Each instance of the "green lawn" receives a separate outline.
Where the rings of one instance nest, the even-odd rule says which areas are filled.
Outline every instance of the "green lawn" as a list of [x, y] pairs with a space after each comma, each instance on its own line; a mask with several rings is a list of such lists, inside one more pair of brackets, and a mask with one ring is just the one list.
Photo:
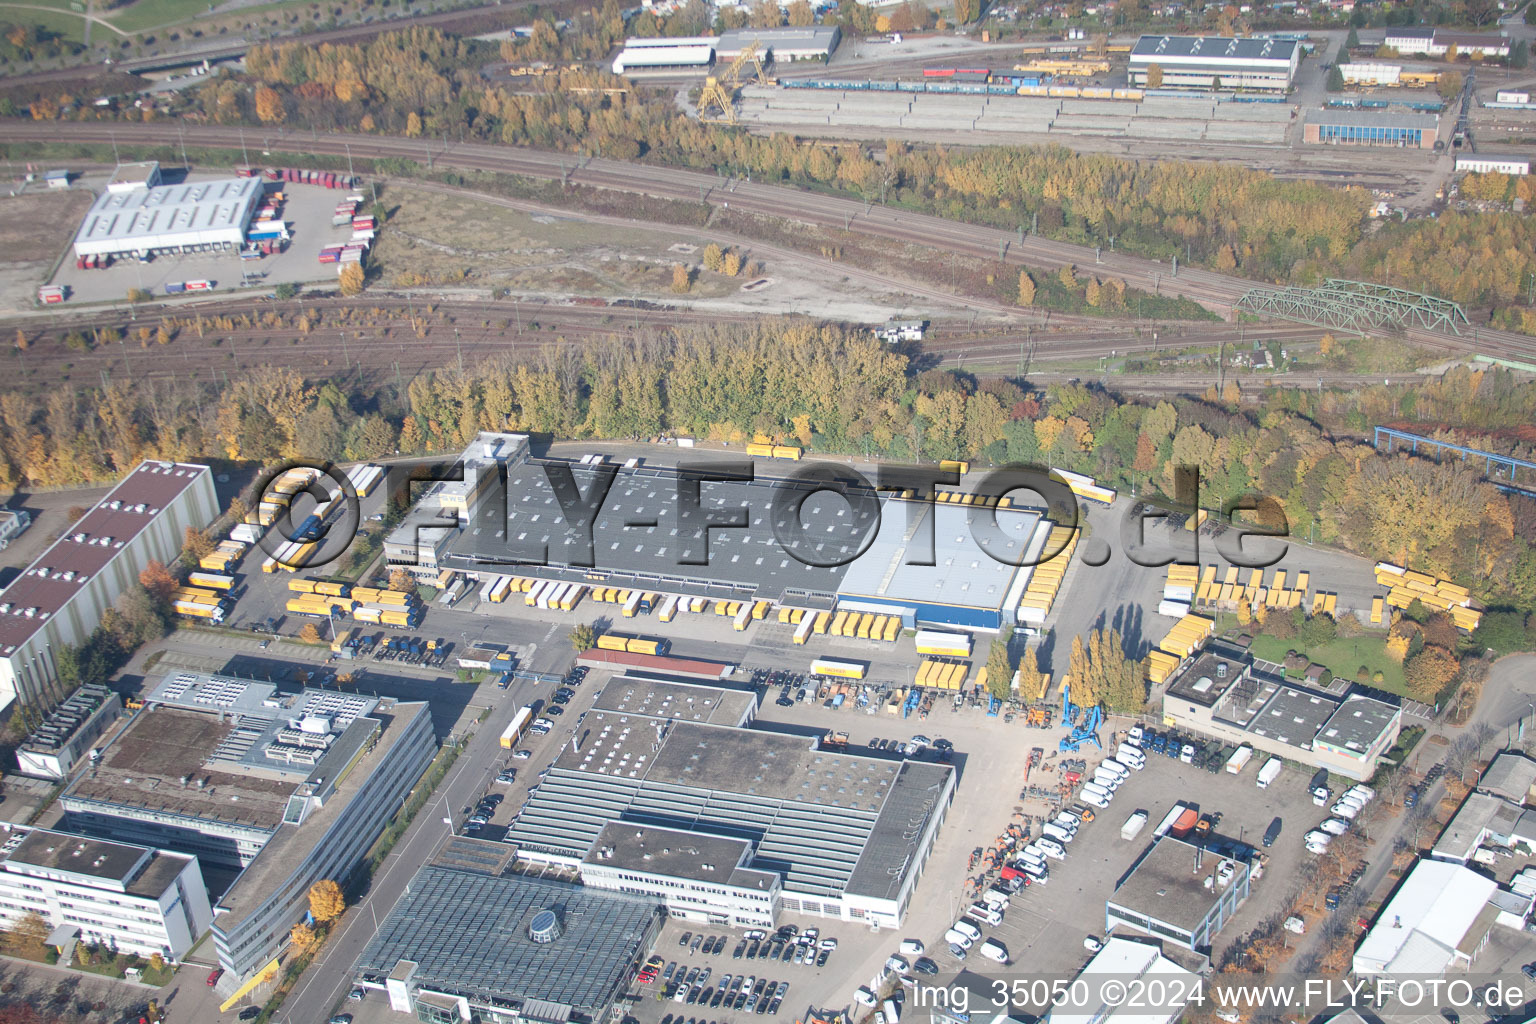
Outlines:
[[[1323, 665], [1336, 676], [1353, 681], [1359, 666], [1365, 665], [1371, 673], [1382, 671], [1383, 681], [1368, 684], [1386, 691], [1407, 696], [1402, 667], [1385, 653], [1385, 637], [1369, 636], [1338, 638], [1313, 650], [1303, 651], [1311, 660]], [[1254, 638], [1252, 650], [1255, 657], [1276, 662], [1283, 662], [1286, 652], [1294, 647], [1295, 640], [1281, 640], [1262, 634]]]
[[206, 16], [213, 5], [207, 0], [139, 0], [107, 15], [108, 20], [124, 31], [135, 32], [177, 24], [199, 16]]
[[[12, 7], [0, 2], [0, 19], [16, 23], [40, 25], [49, 32], [58, 34], [62, 39], [78, 44], [83, 42], [84, 20], [77, 15], [69, 13], [66, 3], [41, 3], [37, 6], [47, 6], [59, 8], [57, 12]], [[118, 38], [116, 34], [98, 24], [93, 30], [93, 37], [98, 41], [103, 37]], [[25, 65], [15, 65], [19, 68]]]

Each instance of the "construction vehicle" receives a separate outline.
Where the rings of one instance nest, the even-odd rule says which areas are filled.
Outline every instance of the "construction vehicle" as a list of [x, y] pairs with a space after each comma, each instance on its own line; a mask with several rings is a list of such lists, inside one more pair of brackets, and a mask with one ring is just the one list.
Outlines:
[[[1083, 716], [1082, 721], [1075, 724], [1071, 733], [1060, 741], [1058, 749], [1062, 752], [1077, 752], [1084, 742], [1089, 742], [1102, 751], [1103, 746], [1097, 734], [1098, 727], [1102, 722], [1102, 711], [1098, 705], [1093, 705]], [[1070, 702], [1070, 686], [1063, 686], [1063, 722], [1074, 723], [1080, 710]]]
[[742, 71], [750, 64], [755, 72], [755, 81], [759, 84], [770, 84], [759, 51], [759, 41], [755, 39], [747, 45], [720, 75], [707, 77], [700, 95], [697, 111], [700, 121], [704, 123], [734, 125], [739, 124], [734, 104], [736, 91], [746, 83], [742, 79]]
[[1044, 750], [1040, 747], [1034, 747], [1030, 752], [1026, 765], [1024, 776], [1025, 782], [1027, 783], [1032, 770], [1038, 767], [1043, 758]]
[[822, 745], [822, 749], [833, 750], [841, 750], [846, 749], [848, 741], [848, 736], [846, 732], [840, 731], [830, 731], [823, 736]]

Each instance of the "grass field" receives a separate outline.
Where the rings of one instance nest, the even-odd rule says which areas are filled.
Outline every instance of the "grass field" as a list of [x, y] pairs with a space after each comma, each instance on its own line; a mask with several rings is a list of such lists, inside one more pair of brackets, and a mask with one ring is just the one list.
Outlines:
[[[1323, 665], [1336, 676], [1353, 681], [1360, 666], [1364, 664], [1372, 675], [1379, 670], [1384, 678], [1379, 682], [1369, 682], [1371, 686], [1400, 695], [1407, 696], [1402, 667], [1385, 654], [1385, 637], [1361, 636], [1357, 637], [1340, 637], [1315, 649], [1301, 652], [1316, 662]], [[1252, 650], [1255, 657], [1279, 663], [1283, 661], [1287, 651], [1294, 648], [1295, 640], [1282, 640], [1262, 634], [1254, 638]]]
[[136, 2], [112, 12], [107, 17], [113, 24], [127, 32], [139, 32], [149, 29], [156, 29], [181, 23], [197, 17], [205, 17], [214, 5], [206, 0], [138, 0]]
[[[62, 39], [78, 44], [83, 42], [84, 21], [80, 16], [70, 13], [66, 2], [59, 0], [40, 0], [35, 6], [45, 6], [57, 8], [57, 12], [32, 9], [0, 3], [0, 20], [39, 25], [49, 32], [58, 34]], [[97, 25], [92, 38], [110, 37], [119, 38], [107, 28]]]

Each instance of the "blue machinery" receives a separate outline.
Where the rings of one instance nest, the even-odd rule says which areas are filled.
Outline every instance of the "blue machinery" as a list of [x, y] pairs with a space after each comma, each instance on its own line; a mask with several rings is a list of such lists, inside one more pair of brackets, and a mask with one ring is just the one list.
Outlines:
[[907, 697], [903, 705], [902, 714], [903, 719], [909, 717], [911, 713], [918, 708], [921, 702], [921, 693], [918, 689], [914, 688]]
[[[1084, 742], [1090, 742], [1101, 751], [1103, 747], [1097, 734], [1097, 730], [1103, 719], [1101, 708], [1095, 705], [1088, 709], [1081, 722], [1074, 725], [1072, 733], [1059, 742], [1059, 751], [1076, 753]], [[1070, 686], [1063, 685], [1063, 696], [1062, 721], [1068, 725], [1076, 722], [1080, 708], [1070, 702]]]

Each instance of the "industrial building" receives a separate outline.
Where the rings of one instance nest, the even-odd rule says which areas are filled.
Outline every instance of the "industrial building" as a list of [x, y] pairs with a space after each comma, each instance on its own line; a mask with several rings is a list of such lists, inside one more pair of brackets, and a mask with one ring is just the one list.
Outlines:
[[67, 699], [51, 711], [41, 726], [34, 730], [16, 751], [19, 771], [25, 775], [61, 781], [101, 735], [118, 719], [122, 706], [121, 695], [101, 685], [87, 684], [81, 686]]
[[1195, 845], [1165, 835], [1153, 842], [1124, 877], [1106, 902], [1106, 931], [1126, 926], [1156, 939], [1208, 955], [1214, 937], [1249, 895], [1251, 882], [1250, 865], [1243, 860], [1219, 856]]
[[1353, 972], [1360, 976], [1440, 976], [1451, 969], [1468, 969], [1487, 944], [1492, 930], [1497, 925], [1522, 929], [1530, 911], [1530, 899], [1501, 889], [1494, 880], [1459, 864], [1424, 859], [1413, 866], [1381, 911], [1353, 955]]
[[157, 161], [118, 163], [108, 181], [107, 192], [115, 194], [122, 194], [154, 188], [161, 184], [162, 178], [160, 167]]
[[1413, 27], [1409, 28], [1387, 28], [1384, 45], [1402, 55], [1420, 54], [1444, 58], [1454, 46], [1459, 57], [1507, 57], [1510, 52], [1510, 38], [1502, 34], [1482, 34], [1453, 31], [1440, 28]]
[[[1164, 952], [1162, 943], [1110, 935], [1074, 981], [1084, 981], [1086, 1000], [1068, 999], [1051, 1008], [1041, 1020], [1041, 1024], [1172, 1024], [1184, 1015], [1186, 1005], [1199, 990], [1199, 973], [1174, 958], [1178, 953], [1178, 946]], [[1143, 1006], [1125, 1000], [1115, 1003], [1104, 997], [1113, 993], [1113, 982], [1107, 994], [1102, 987], [1111, 980], [1135, 979], [1149, 991], [1166, 991], [1167, 1000], [1147, 1000]], [[1206, 966], [1197, 962], [1193, 965], [1199, 969]], [[1195, 959], [1184, 953], [1185, 960]]]
[[115, 189], [110, 187], [95, 201], [81, 223], [74, 240], [75, 256], [124, 256], [141, 257], [199, 249], [236, 251], [244, 245], [246, 232], [265, 189], [260, 176]]
[[358, 985], [385, 992], [392, 1010], [432, 1024], [454, 1024], [471, 1019], [497, 1024], [516, 1022], [606, 1022], [654, 942], [666, 917], [660, 900], [593, 889], [558, 880], [506, 873], [513, 852], [506, 844], [455, 837], [407, 883], [405, 892], [356, 962]]
[[1303, 127], [1303, 142], [1314, 144], [1405, 147], [1432, 150], [1438, 137], [1439, 115], [1406, 111], [1358, 110], [1342, 108], [1325, 108], [1308, 112]]
[[152, 461], [139, 464], [83, 517], [71, 526], [0, 594], [0, 712], [15, 700], [47, 708], [61, 699], [55, 654], [65, 645], [81, 645], [99, 625], [103, 614], [124, 590], [136, 583], [138, 574], [152, 558], [168, 564], [180, 554], [186, 527], [205, 528], [219, 513], [211, 471], [208, 466]]
[[[306, 913], [308, 886], [324, 878], [346, 882], [429, 762], [436, 749], [428, 705], [325, 690], [282, 691], [270, 683], [187, 672], [166, 675], [147, 695], [145, 708], [60, 795], [67, 829], [87, 835], [134, 842], [196, 855], [215, 892], [214, 948], [232, 983], [264, 969], [287, 945], [290, 927]], [[233, 878], [227, 889], [216, 882]]]
[[670, 72], [701, 73], [706, 71], [714, 64], [719, 37], [708, 36], [702, 37], [654, 38], [628, 38], [611, 65], [615, 75], [639, 72]]
[[[808, 737], [630, 713], [589, 711], [574, 742], [561, 753], [506, 834], [521, 859], [573, 868], [597, 885], [667, 894], [669, 903], [712, 922], [767, 926], [780, 911], [857, 921], [873, 927], [898, 927], [955, 792], [955, 776], [950, 765], [876, 758], [824, 748]], [[693, 685], [699, 697], [726, 691]]]
[[1459, 173], [1497, 173], [1514, 176], [1525, 176], [1530, 174], [1530, 157], [1512, 154], [1497, 154], [1484, 152], [1476, 154], [1457, 154], [1455, 169]]
[[1396, 87], [1401, 83], [1402, 69], [1401, 65], [1366, 62], [1350, 62], [1337, 65], [1343, 81], [1347, 85], [1360, 85], [1378, 87]]
[[1438, 837], [1431, 853], [1432, 858], [1460, 864], [1494, 855], [1489, 846], [1509, 851], [1518, 845], [1536, 852], [1536, 810], [1530, 809], [1532, 787], [1536, 785], [1536, 761], [1517, 752], [1505, 751], [1496, 756]]
[[31, 514], [25, 510], [15, 509], [0, 509], [0, 550], [4, 550], [15, 539], [25, 532], [31, 523]]
[[146, 957], [157, 953], [169, 962], [178, 962], [208, 930], [212, 919], [207, 891], [195, 857], [125, 843], [91, 839], [42, 828], [12, 835], [0, 855], [0, 923], [9, 928], [30, 913], [38, 914], [53, 927], [48, 945], [70, 948], [74, 943], [101, 943], [117, 950]]
[[829, 61], [840, 42], [842, 30], [836, 25], [821, 26], [729, 29], [723, 32], [714, 46], [716, 60], [722, 62], [732, 61], [753, 43], [757, 44], [759, 56], [766, 61], [793, 62], [812, 60]]
[[[436, 484], [385, 542], [386, 561], [433, 573], [451, 567], [484, 583], [499, 575], [625, 588], [713, 601], [764, 601], [793, 608], [895, 615], [908, 627], [935, 625], [972, 630], [996, 630], [1011, 623], [1052, 528], [1039, 511], [1021, 506], [993, 509], [956, 502], [921, 503], [878, 494], [879, 522], [857, 523], [845, 498], [784, 480], [782, 464], [754, 463], [755, 479], [702, 482], [698, 488], [700, 515], [742, 509], [740, 528], [706, 528], [680, 511], [680, 496], [689, 490], [675, 467], [627, 465], [618, 469], [592, 529], [592, 544], [566, 524], [545, 467], [567, 467], [583, 495], [591, 492], [598, 466], [530, 459], [525, 436], [484, 434], [464, 453], [464, 480]], [[912, 529], [915, 516], [924, 516], [933, 529]], [[985, 531], [994, 535], [985, 549], [976, 537]], [[804, 529], [796, 532], [789, 515], [796, 514]]]
[[1147, 87], [1149, 70], [1154, 66], [1161, 71], [1161, 87], [1286, 93], [1293, 84], [1301, 56], [1298, 43], [1290, 40], [1204, 36], [1142, 35], [1131, 51], [1129, 61], [1129, 82], [1134, 87]]
[[1350, 694], [1340, 698], [1289, 681], [1270, 668], [1256, 665], [1249, 652], [1224, 640], [1215, 640], [1181, 667], [1169, 680], [1163, 698], [1163, 718], [1183, 728], [1233, 744], [1250, 744], [1254, 749], [1363, 781], [1373, 776], [1379, 757], [1393, 745], [1401, 728], [1402, 710], [1366, 695]]
[[598, 835], [579, 868], [582, 881], [588, 887], [662, 898], [669, 916], [696, 922], [731, 927], [772, 929], [776, 926], [775, 909], [781, 894], [780, 876], [776, 872], [750, 868], [754, 845], [745, 839], [625, 822], [610, 822]]

